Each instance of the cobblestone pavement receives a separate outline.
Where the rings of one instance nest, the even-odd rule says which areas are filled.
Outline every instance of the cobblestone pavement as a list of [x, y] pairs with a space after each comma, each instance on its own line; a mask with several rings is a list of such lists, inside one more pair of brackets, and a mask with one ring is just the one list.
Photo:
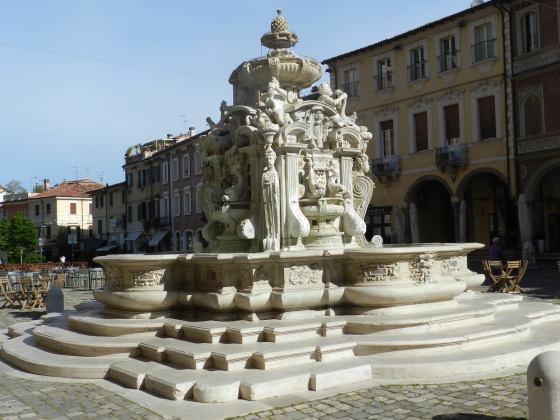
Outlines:
[[[527, 395], [525, 374], [498, 378], [486, 379], [467, 382], [418, 385], [387, 385], [355, 390], [328, 397], [308, 400], [301, 396], [295, 403], [280, 399], [274, 402], [277, 407], [233, 418], [247, 419], [311, 419], [315, 418], [332, 419], [462, 419], [488, 420], [493, 419], [527, 419]], [[106, 381], [70, 380], [40, 377], [18, 371], [0, 362], [0, 419], [78, 419], [82, 418], [101, 419], [136, 419], [191, 418], [187, 409], [176, 415], [181, 402], [168, 402], [158, 405], [153, 403], [154, 397], [129, 398], [132, 392]], [[552, 261], [544, 261], [536, 268], [528, 270], [522, 284], [525, 300], [537, 300], [560, 304], [560, 276]], [[36, 319], [44, 314], [44, 310], [16, 310], [4, 308], [0, 310], [0, 331], [15, 323]], [[65, 309], [70, 310], [78, 303], [92, 301], [91, 291], [65, 289]], [[481, 273], [479, 261], [471, 261], [472, 269]], [[171, 410], [160, 409], [166, 404], [176, 407]], [[210, 415], [202, 418], [223, 418], [228, 416]], [[478, 288], [484, 292], [489, 286], [485, 285]]]

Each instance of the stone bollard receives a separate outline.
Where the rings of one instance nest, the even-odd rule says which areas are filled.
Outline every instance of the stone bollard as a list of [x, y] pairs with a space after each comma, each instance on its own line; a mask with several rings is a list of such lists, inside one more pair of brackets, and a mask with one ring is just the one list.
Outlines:
[[556, 351], [549, 351], [540, 354], [533, 359], [528, 366], [527, 375], [528, 397], [529, 419], [534, 420], [560, 420], [560, 352]]
[[64, 295], [62, 291], [59, 287], [54, 287], [47, 291], [46, 302], [46, 314], [54, 312], [56, 313], [60, 313], [64, 311]]

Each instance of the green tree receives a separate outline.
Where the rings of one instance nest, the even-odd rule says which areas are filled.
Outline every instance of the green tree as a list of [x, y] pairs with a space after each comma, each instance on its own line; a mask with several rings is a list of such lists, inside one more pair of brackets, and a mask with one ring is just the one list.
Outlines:
[[18, 213], [12, 216], [10, 220], [3, 220], [0, 224], [0, 249], [6, 252], [9, 262], [19, 262], [25, 253], [25, 261], [36, 260], [31, 252], [38, 247], [37, 239], [38, 235], [36, 229], [29, 219], [18, 212]]

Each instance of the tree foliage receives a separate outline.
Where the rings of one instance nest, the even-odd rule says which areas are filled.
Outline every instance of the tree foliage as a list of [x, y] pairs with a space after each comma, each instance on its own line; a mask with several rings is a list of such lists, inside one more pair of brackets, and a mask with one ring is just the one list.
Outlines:
[[9, 194], [17, 194], [26, 193], [27, 191], [20, 180], [11, 180], [11, 181], [7, 183], [4, 187], [5, 191]]
[[24, 254], [27, 262], [32, 257], [32, 253], [38, 246], [37, 240], [38, 236], [36, 229], [29, 219], [18, 212], [17, 214], [13, 215], [9, 221], [5, 219], [0, 224], [0, 249], [7, 254], [9, 262], [19, 262]]

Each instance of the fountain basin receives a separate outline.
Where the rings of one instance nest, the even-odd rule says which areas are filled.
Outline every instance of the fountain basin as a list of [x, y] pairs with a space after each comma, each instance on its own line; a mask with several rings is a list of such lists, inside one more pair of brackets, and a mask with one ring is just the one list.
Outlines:
[[[467, 289], [465, 278], [476, 275], [461, 264], [468, 252], [483, 246], [482, 244], [423, 244], [419, 245], [358, 249], [316, 250], [255, 253], [204, 254], [152, 256], [142, 255], [112, 256], [97, 257], [96, 261], [104, 267], [107, 279], [106, 288], [95, 292], [94, 297], [107, 307], [149, 316], [149, 311], [198, 310], [213, 319], [249, 318], [263, 314], [282, 318], [287, 312], [323, 315], [333, 309], [340, 313], [354, 313], [363, 309], [373, 309], [451, 300]], [[193, 296], [185, 300], [180, 296]]]

